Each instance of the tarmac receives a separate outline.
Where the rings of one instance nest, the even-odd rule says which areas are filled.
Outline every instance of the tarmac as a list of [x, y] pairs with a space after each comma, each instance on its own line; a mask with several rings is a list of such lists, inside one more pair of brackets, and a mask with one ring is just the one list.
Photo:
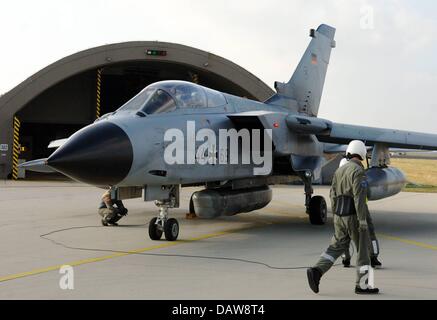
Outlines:
[[[96, 208], [103, 190], [72, 182], [0, 181], [0, 299], [277, 299], [437, 299], [437, 194], [413, 193], [401, 193], [391, 198], [369, 203], [370, 208], [380, 242], [383, 268], [375, 270], [375, 285], [381, 289], [381, 294], [370, 297], [354, 295], [355, 268], [343, 268], [340, 261], [322, 278], [319, 295], [314, 294], [308, 287], [305, 268], [314, 264], [329, 244], [333, 232], [332, 214], [326, 226], [311, 226], [305, 213], [303, 186], [279, 186], [273, 188], [274, 199], [268, 207], [254, 212], [212, 220], [186, 219], [189, 198], [194, 188], [183, 189], [180, 208], [171, 210], [171, 216], [177, 218], [180, 224], [180, 234], [177, 242], [153, 241], [148, 238], [147, 223], [158, 213], [154, 203], [135, 199], [124, 201], [130, 213], [121, 220], [119, 227], [102, 227]], [[329, 187], [316, 187], [315, 194], [325, 195], [328, 202]], [[66, 273], [60, 269], [68, 264]]]

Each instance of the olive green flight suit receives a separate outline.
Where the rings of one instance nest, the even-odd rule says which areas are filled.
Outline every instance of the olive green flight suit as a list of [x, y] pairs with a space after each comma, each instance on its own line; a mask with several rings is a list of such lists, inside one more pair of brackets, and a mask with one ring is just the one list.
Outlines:
[[[350, 241], [353, 241], [357, 250], [357, 272], [356, 285], [360, 286], [360, 280], [367, 272], [360, 273], [361, 267], [370, 265], [370, 259], [369, 248], [370, 242], [368, 230], [363, 231], [359, 231], [359, 222], [366, 222], [368, 210], [366, 201], [367, 193], [367, 184], [364, 167], [358, 160], [353, 159], [341, 167], [335, 172], [330, 193], [332, 208], [334, 215], [334, 224], [335, 232], [330, 245], [327, 250], [323, 252], [318, 262], [314, 267], [319, 269], [323, 274], [327, 272], [335, 262], [349, 247]], [[352, 197], [355, 206], [356, 214], [345, 216], [337, 216], [335, 212], [337, 197], [342, 195]]]
[[[369, 249], [371, 258], [372, 257], [378, 257], [379, 253], [379, 242], [376, 236], [376, 234], [372, 218], [371, 217], [369, 210], [367, 210], [367, 221], [370, 240], [370, 244], [371, 244]], [[346, 260], [351, 260], [350, 248], [350, 244], [348, 248], [344, 253], [343, 258]]]

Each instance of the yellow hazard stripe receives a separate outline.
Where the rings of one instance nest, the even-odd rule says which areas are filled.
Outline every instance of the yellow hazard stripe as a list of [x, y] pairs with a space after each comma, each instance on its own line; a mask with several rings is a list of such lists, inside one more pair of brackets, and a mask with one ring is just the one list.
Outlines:
[[15, 180], [19, 179], [18, 178], [18, 160], [20, 152], [19, 134], [20, 130], [21, 123], [18, 118], [14, 115], [13, 124], [13, 142], [12, 169], [12, 178]]
[[193, 73], [192, 75], [191, 73], [191, 78], [193, 83], [199, 84], [199, 78], [198, 74]]
[[101, 111], [101, 86], [102, 82], [101, 78], [102, 74], [102, 69], [98, 69], [97, 72], [96, 94], [96, 119], [100, 117]]

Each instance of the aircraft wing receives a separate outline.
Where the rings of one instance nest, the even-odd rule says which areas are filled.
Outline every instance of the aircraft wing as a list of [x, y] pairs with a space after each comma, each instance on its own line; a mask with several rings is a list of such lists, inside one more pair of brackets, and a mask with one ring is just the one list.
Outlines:
[[[324, 150], [323, 148], [324, 153], [330, 154], [345, 153], [348, 146], [347, 144], [340, 144], [324, 143]], [[396, 153], [402, 153], [408, 154], [412, 153], [431, 154], [435, 154], [437, 157], [437, 151], [432, 151], [420, 149], [416, 149], [394, 148], [389, 148], [389, 152]], [[367, 150], [370, 151], [374, 148], [371, 146], [367, 146]]]
[[[281, 112], [257, 111], [227, 115], [232, 121], [242, 127], [254, 127], [258, 124], [267, 129], [274, 128], [273, 133], [273, 141], [276, 147], [285, 153], [291, 148], [296, 145], [294, 139], [288, 133], [295, 133], [294, 137], [303, 137], [311, 135], [315, 135], [319, 141], [325, 143], [324, 151], [330, 153], [344, 152], [344, 147], [338, 146], [347, 144], [353, 140], [363, 140], [369, 147], [378, 143], [384, 144], [391, 148], [397, 148], [421, 150], [437, 150], [437, 134], [432, 134], [413, 132], [401, 130], [369, 127], [337, 123], [325, 119], [291, 114], [285, 114]], [[301, 154], [302, 150], [299, 150], [296, 154]], [[278, 123], [278, 129], [273, 125]]]
[[[324, 143], [324, 145], [323, 152], [328, 154], [345, 153], [348, 146], [347, 144], [340, 144]], [[373, 148], [371, 147], [367, 147], [367, 150], [371, 150]]]
[[363, 140], [368, 145], [373, 145], [377, 143], [385, 144], [390, 147], [409, 149], [426, 150], [437, 150], [437, 134], [431, 134], [414, 132], [399, 130], [378, 128], [352, 125], [336, 123], [331, 122], [328, 130], [316, 135], [319, 141], [328, 143], [347, 144], [352, 140]]
[[[387, 145], [388, 147], [395, 148], [413, 149], [422, 150], [437, 150], [437, 134], [431, 134], [392, 129], [378, 128], [362, 126], [337, 123], [320, 118], [289, 114], [286, 119], [287, 125], [292, 132], [303, 134], [312, 134], [316, 135], [319, 141], [330, 144], [347, 144], [353, 140], [362, 140], [368, 145], [373, 145], [378, 143]], [[341, 150], [332, 145], [328, 145], [325, 149], [331, 149], [331, 153], [336, 149]]]

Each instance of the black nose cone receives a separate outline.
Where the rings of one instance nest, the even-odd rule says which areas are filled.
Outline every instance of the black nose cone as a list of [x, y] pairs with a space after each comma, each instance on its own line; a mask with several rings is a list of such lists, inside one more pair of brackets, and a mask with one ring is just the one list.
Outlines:
[[76, 180], [89, 184], [100, 186], [108, 186], [115, 185], [123, 180], [127, 175], [130, 170], [133, 159], [133, 149], [129, 138], [125, 132], [118, 126], [108, 121], [100, 121], [82, 129], [69, 138], [67, 142], [54, 152], [47, 160], [47, 164], [58, 171]]

